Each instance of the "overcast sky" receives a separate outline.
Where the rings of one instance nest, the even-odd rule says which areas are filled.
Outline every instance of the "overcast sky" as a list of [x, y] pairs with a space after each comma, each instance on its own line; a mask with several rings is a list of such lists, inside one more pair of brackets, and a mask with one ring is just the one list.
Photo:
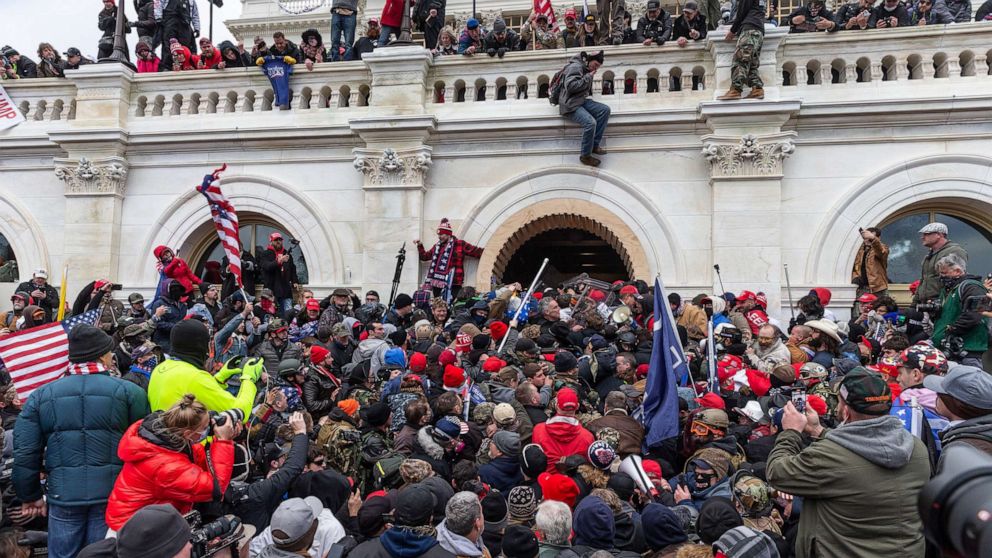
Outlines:
[[[98, 14], [102, 9], [102, 0], [0, 0], [0, 11], [3, 15], [0, 27], [0, 45], [10, 45], [35, 60], [39, 42], [51, 42], [61, 53], [74, 46], [92, 58], [96, 57], [98, 41], [103, 33], [97, 28]], [[231, 39], [231, 35], [223, 24], [224, 20], [240, 17], [242, 5], [241, 0], [226, 0], [222, 8], [214, 8], [214, 42]], [[196, 0], [200, 11], [202, 35], [207, 35], [209, 27], [209, 2], [205, 0]], [[133, 0], [124, 0], [128, 19], [133, 21], [136, 17]], [[133, 55], [134, 46], [137, 40], [136, 34], [127, 35], [129, 52]]]

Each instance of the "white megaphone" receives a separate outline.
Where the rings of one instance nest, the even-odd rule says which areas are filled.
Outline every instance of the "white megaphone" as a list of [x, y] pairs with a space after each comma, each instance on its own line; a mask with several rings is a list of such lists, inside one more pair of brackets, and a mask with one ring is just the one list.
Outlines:
[[623, 459], [619, 467], [619, 472], [625, 473], [633, 479], [635, 484], [642, 493], [647, 494], [654, 498], [658, 497], [658, 491], [651, 480], [647, 475], [642, 464], [642, 458], [640, 455], [632, 454]]

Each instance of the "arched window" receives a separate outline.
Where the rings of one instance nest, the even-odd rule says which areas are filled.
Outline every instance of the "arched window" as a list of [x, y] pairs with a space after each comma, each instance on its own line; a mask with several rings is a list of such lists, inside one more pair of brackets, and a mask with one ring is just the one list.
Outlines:
[[992, 271], [992, 233], [988, 224], [982, 224], [982, 216], [948, 207], [933, 208], [933, 203], [928, 203], [929, 209], [911, 207], [889, 218], [882, 226], [882, 241], [890, 247], [888, 274], [891, 283], [908, 284], [920, 278], [921, 263], [929, 251], [922, 245], [918, 231], [929, 222], [939, 222], [948, 226], [948, 238], [964, 247], [969, 254], [968, 273], [983, 275]]
[[4, 235], [0, 232], [0, 283], [13, 283], [19, 281], [19, 273], [15, 255], [12, 247]]
[[[266, 249], [269, 243], [269, 235], [274, 232], [278, 232], [284, 237], [284, 247], [291, 251], [301, 285], [308, 283], [308, 271], [306, 261], [299, 247], [295, 246], [289, 241], [293, 237], [281, 225], [263, 216], [249, 213], [239, 213], [240, 224], [239, 233], [242, 248], [248, 251], [258, 259], [259, 255]], [[209, 237], [199, 246], [193, 252], [195, 262], [194, 271], [198, 276], [211, 283], [220, 283], [219, 272], [224, 255], [223, 248], [211, 224]], [[257, 279], [261, 286], [260, 275]]]

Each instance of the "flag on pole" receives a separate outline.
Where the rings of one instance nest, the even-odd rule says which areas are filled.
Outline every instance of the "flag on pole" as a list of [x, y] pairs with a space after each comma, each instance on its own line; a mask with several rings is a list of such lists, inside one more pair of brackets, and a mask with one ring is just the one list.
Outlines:
[[546, 16], [549, 24], [549, 29], [558, 29], [558, 24], [552, 4], [550, 0], [534, 0], [534, 5], [533, 9], [536, 14]]
[[678, 415], [679, 411], [676, 378], [688, 373], [688, 367], [674, 323], [674, 318], [667, 302], [667, 298], [660, 280], [656, 278], [654, 289], [654, 307], [653, 344], [645, 391], [643, 420], [646, 430], [645, 447], [649, 449], [656, 446], [664, 440], [677, 436], [679, 428]]
[[211, 174], [205, 176], [201, 185], [196, 187], [197, 191], [204, 195], [207, 199], [213, 221], [226, 256], [229, 262], [229, 271], [235, 275], [238, 287], [242, 287], [242, 271], [240, 258], [241, 248], [238, 217], [235, 209], [222, 192], [220, 187], [214, 183], [219, 179], [221, 172], [225, 171], [227, 167], [226, 163]]
[[16, 332], [0, 340], [0, 358], [12, 379], [18, 396], [23, 401], [36, 389], [63, 376], [68, 368], [68, 334], [74, 326], [84, 323], [94, 325], [100, 317], [101, 309], [94, 309], [68, 319]]
[[591, 13], [589, 7], [588, 0], [583, 0], [584, 5], [583, 8], [583, 20]]
[[708, 390], [719, 395], [719, 382], [716, 353], [713, 319], [708, 320], [707, 345], [708, 381]]
[[68, 266], [64, 265], [62, 275], [60, 289], [60, 306], [58, 311], [56, 320], [61, 322], [64, 318], [67, 303], [66, 299], [67, 293], [67, 282]]

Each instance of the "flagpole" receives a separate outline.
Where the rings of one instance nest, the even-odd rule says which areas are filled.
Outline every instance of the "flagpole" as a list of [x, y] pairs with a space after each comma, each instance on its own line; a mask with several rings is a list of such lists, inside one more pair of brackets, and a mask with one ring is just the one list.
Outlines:
[[[518, 318], [522, 310], [528, 302], [532, 295], [550, 259], [546, 258], [543, 261], [541, 266], [527, 291], [525, 296], [521, 301], [513, 315], [511, 322], [515, 322]], [[496, 352], [497, 355], [501, 353], [505, 344], [509, 337], [510, 336], [505, 334]]]
[[64, 265], [61, 279], [60, 292], [60, 306], [57, 315], [56, 321], [63, 321], [65, 315], [67, 288], [67, 284], [68, 264]]

